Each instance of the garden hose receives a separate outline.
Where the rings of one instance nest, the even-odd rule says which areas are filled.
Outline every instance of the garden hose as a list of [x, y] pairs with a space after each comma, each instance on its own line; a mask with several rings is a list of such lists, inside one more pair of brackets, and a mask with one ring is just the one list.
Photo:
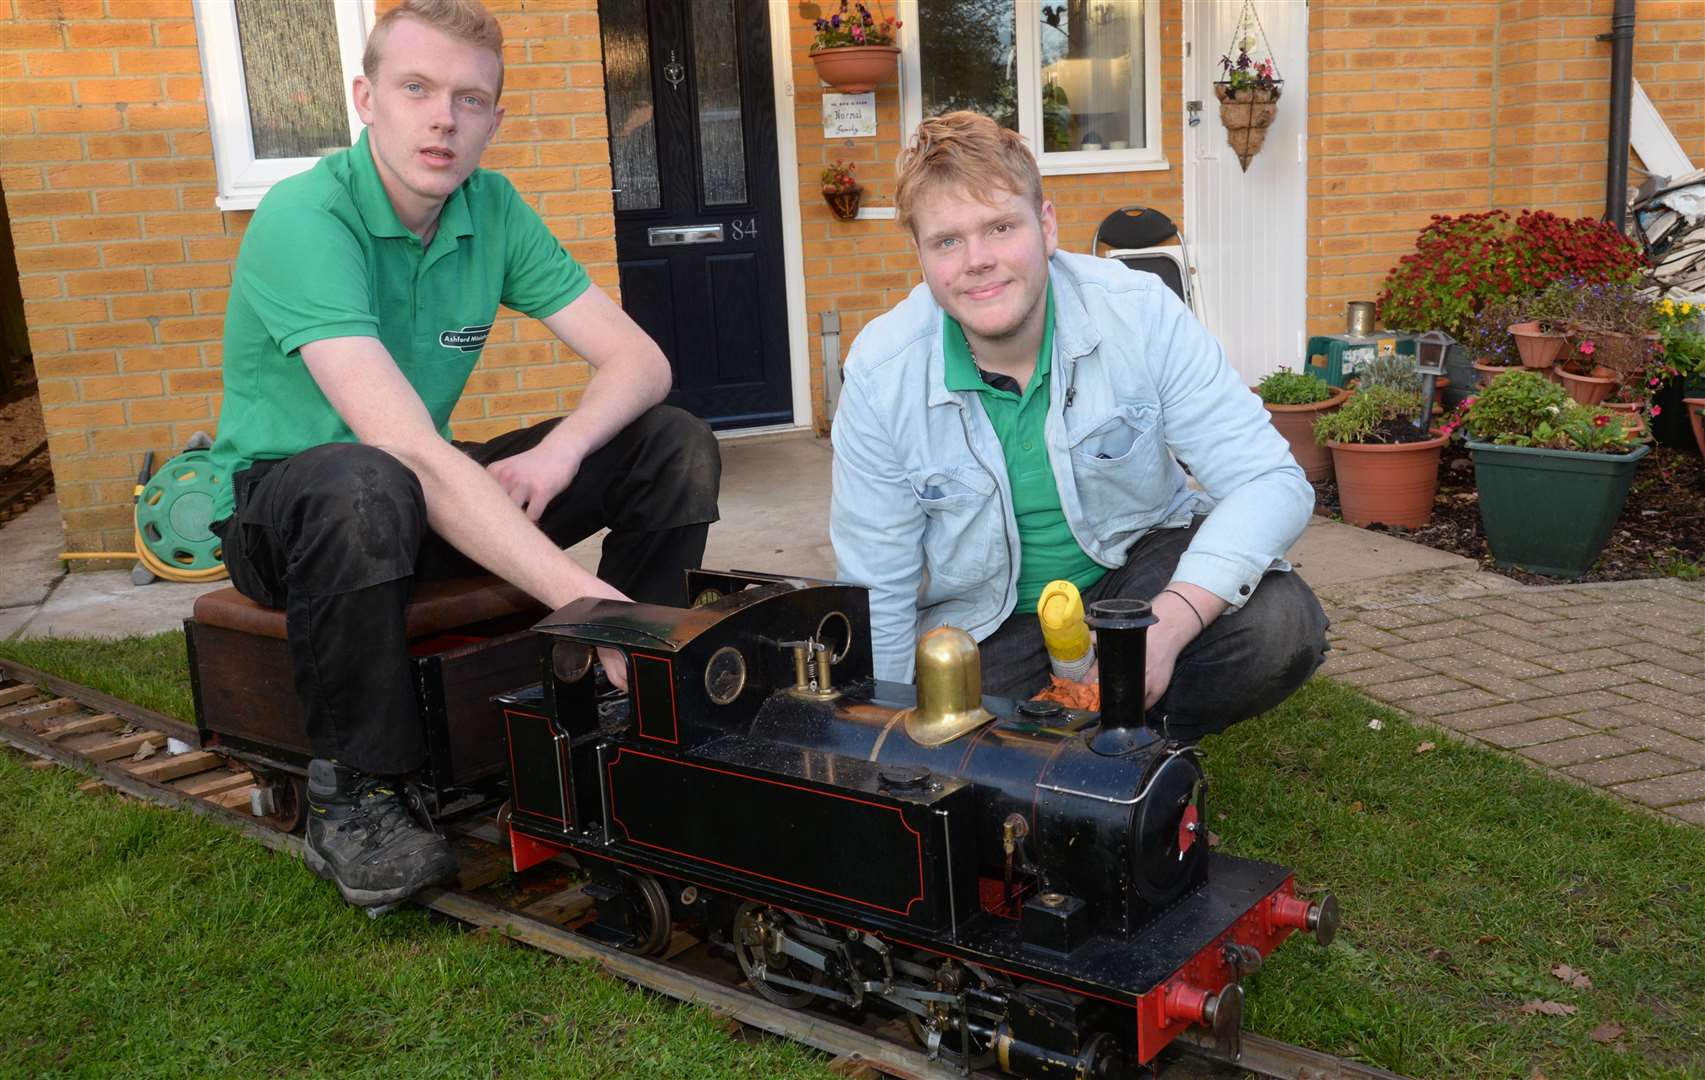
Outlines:
[[[59, 557], [64, 560], [136, 560], [141, 571], [163, 580], [201, 584], [229, 576], [221, 557], [220, 539], [209, 527], [216, 493], [221, 481], [211, 468], [205, 446], [192, 448], [172, 459], [150, 480], [154, 452], [147, 453], [133, 492], [135, 508], [132, 552], [65, 552]], [[133, 578], [137, 584], [146, 584], [145, 578]]]

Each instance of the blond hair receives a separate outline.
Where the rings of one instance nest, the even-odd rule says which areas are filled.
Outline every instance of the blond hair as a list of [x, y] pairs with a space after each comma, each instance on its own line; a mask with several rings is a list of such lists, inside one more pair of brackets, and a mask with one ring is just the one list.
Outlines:
[[1043, 200], [1041, 177], [1034, 157], [1017, 132], [1004, 128], [985, 115], [963, 110], [924, 119], [897, 160], [896, 216], [901, 225], [911, 229], [911, 211], [926, 189], [947, 185], [961, 187], [979, 197], [993, 187], [1028, 198], [1040, 217]]
[[370, 82], [377, 78], [383, 45], [392, 27], [404, 18], [416, 19], [457, 40], [493, 51], [499, 62], [497, 93], [501, 94], [503, 78], [503, 32], [497, 20], [478, 0], [402, 0], [398, 5], [377, 18], [367, 40], [362, 61], [364, 74]]

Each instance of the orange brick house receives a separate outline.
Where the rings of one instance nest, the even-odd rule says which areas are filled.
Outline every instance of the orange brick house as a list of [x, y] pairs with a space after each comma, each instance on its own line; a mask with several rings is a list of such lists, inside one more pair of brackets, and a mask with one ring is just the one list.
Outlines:
[[[621, 298], [677, 363], [681, 400], [730, 432], [827, 427], [824, 351], [842, 356], [863, 323], [895, 303], [919, 280], [907, 240], [891, 219], [891, 161], [923, 112], [969, 102], [1007, 119], [1038, 146], [1066, 248], [1086, 249], [1099, 219], [1122, 204], [1155, 205], [1185, 226], [1201, 268], [1207, 320], [1246, 376], [1297, 360], [1304, 334], [1339, 328], [1346, 300], [1369, 299], [1430, 214], [1522, 206], [1596, 216], [1604, 208], [1610, 83], [1609, 0], [1253, 0], [1263, 36], [1286, 81], [1278, 122], [1246, 173], [1225, 147], [1210, 83], [1236, 32], [1240, 3], [1190, 0], [885, 0], [903, 22], [901, 69], [866, 100], [825, 99], [808, 54], [812, 21], [836, 0], [487, 0], [506, 28], [506, 119], [484, 162], [509, 176], [598, 282]], [[165, 457], [218, 419], [221, 323], [232, 263], [253, 205], [269, 184], [351, 138], [347, 88], [374, 5], [362, 0], [0, 0], [0, 171], [69, 550], [129, 546], [131, 483], [147, 450]], [[479, 438], [574, 407], [587, 368], [534, 323], [506, 316], [494, 330], [455, 419], [459, 435]], [[1705, 162], [1705, 0], [1639, 0], [1633, 72], [1681, 154]], [[858, 220], [837, 221], [818, 191], [818, 172], [830, 161], [852, 160], [866, 189]], [[839, 339], [822, 336], [829, 313], [839, 318]]]

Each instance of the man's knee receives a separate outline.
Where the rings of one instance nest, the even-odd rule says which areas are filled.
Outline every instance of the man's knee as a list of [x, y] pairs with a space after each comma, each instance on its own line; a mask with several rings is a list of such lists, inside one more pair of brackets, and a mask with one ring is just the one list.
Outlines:
[[1322, 662], [1327, 645], [1326, 636], [1327, 620], [1319, 601], [1306, 583], [1294, 573], [1270, 573], [1244, 612], [1258, 621], [1254, 629], [1261, 646], [1261, 669], [1268, 678], [1288, 688], [1287, 693], [1299, 687]]
[[331, 591], [364, 587], [411, 573], [414, 559], [426, 531], [427, 514], [424, 494], [416, 474], [387, 452], [361, 444], [326, 444], [300, 453], [289, 461], [287, 504], [279, 509], [295, 548], [292, 563], [324, 581]]
[[720, 485], [720, 448], [713, 431], [704, 420], [674, 406], [658, 405], [647, 411], [633, 422], [638, 433], [662, 467], [652, 471], [652, 475], [669, 488], [670, 499], [688, 513], [701, 515], [700, 520], [714, 520]]

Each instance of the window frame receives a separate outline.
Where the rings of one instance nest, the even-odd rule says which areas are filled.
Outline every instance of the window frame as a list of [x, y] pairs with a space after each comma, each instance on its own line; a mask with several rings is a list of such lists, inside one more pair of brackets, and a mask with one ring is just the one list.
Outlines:
[[[319, 157], [256, 159], [234, 0], [194, 0], [194, 14], [217, 178], [216, 205], [221, 211], [254, 209], [274, 183], [312, 168]], [[363, 128], [349, 93], [350, 82], [361, 72], [361, 57], [375, 17], [374, 0], [339, 0], [333, 5], [352, 146]]]
[[[1144, 126], [1152, 145], [1122, 150], [1080, 151], [1039, 151], [1042, 130], [1040, 14], [1037, 0], [1015, 0], [1014, 50], [1025, 60], [1017, 65], [1018, 131], [1037, 158], [1040, 173], [1044, 176], [1168, 170], [1172, 167], [1165, 156], [1162, 133], [1160, 29], [1160, 0], [1145, 0], [1143, 28], [1144, 73]], [[902, 142], [907, 142], [922, 119], [920, 26], [918, 0], [899, 0], [897, 8], [904, 25], [900, 37]]]

